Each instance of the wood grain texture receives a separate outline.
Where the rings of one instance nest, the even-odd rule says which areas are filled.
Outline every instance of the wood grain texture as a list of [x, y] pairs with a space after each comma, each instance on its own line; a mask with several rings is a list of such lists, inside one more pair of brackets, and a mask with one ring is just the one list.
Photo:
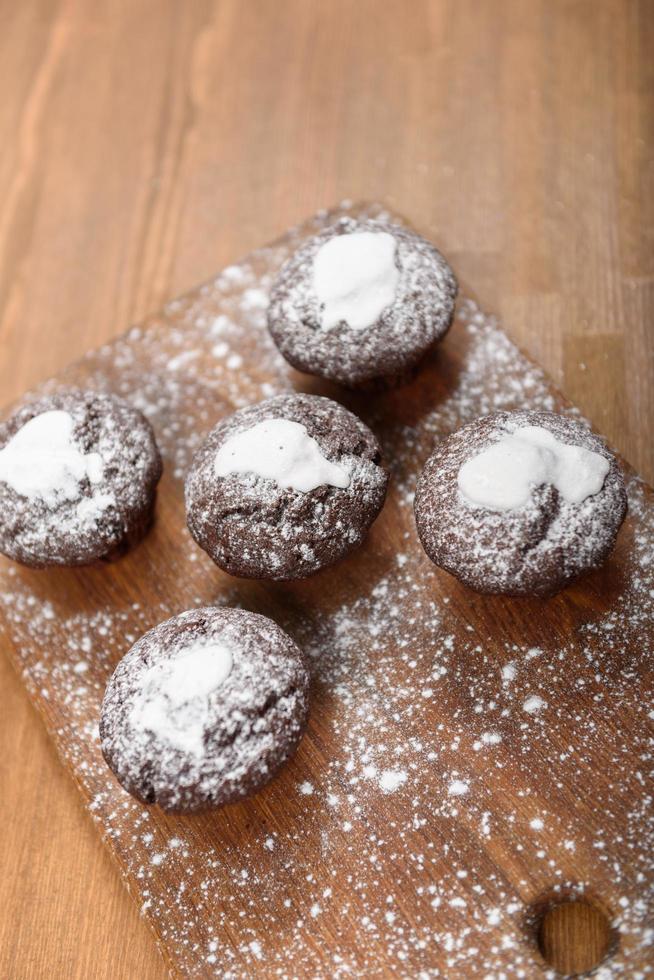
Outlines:
[[[649, 1], [453, 0], [449, 2], [258, 2], [0, 2], [0, 369], [4, 402], [69, 361], [315, 209], [345, 196], [383, 199], [405, 213], [437, 241], [489, 310], [498, 310], [513, 336], [546, 367], [567, 393], [651, 482], [654, 476], [651, 433], [654, 416], [654, 300], [653, 15]], [[15, 977], [163, 976], [149, 936], [138, 920], [4, 658], [0, 799], [9, 819], [2, 836], [0, 975]]]
[[539, 931], [539, 945], [546, 961], [566, 976], [586, 973], [603, 960], [611, 945], [611, 936], [607, 920], [600, 910], [584, 902], [570, 902], [555, 905], [544, 914]]

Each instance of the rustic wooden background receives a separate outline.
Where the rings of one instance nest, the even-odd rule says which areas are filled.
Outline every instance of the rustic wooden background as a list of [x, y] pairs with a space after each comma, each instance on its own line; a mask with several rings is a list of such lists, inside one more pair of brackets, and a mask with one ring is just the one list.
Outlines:
[[[484, 308], [498, 311], [512, 336], [550, 371], [559, 385], [648, 479], [654, 480], [654, 62], [654, 4], [647, 0], [520, 0], [231, 0], [0, 0], [0, 390], [5, 403], [43, 377], [318, 208], [346, 197], [385, 200], [443, 247], [460, 276], [473, 286]], [[0, 977], [24, 978], [162, 978], [164, 967], [9, 664], [0, 659], [0, 812]]]

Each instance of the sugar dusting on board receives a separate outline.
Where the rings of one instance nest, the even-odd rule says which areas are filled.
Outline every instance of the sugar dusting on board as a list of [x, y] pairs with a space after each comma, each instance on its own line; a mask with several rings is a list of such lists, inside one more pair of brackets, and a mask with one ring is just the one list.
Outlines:
[[[654, 937], [648, 918], [652, 895], [651, 703], [634, 693], [649, 667], [654, 619], [654, 507], [637, 478], [629, 478], [630, 517], [621, 535], [622, 571], [603, 610], [564, 597], [568, 628], [555, 633], [540, 614], [505, 623], [491, 600], [474, 599], [462, 624], [461, 591], [425, 559], [416, 538], [410, 513], [417, 472], [436, 438], [493, 409], [557, 407], [544, 376], [524, 359], [492, 320], [464, 300], [452, 332], [464, 358], [456, 368], [446, 352], [414, 384], [429, 386], [437, 374], [446, 378], [446, 396], [430, 398], [427, 412], [413, 413], [400, 392], [348, 402], [379, 434], [394, 476], [384, 519], [394, 523], [400, 553], [384, 550], [375, 534], [366, 547], [378, 547], [373, 576], [353, 592], [345, 564], [312, 583], [258, 593], [218, 574], [189, 538], [178, 536], [179, 592], [151, 607], [120, 600], [99, 608], [91, 593], [79, 610], [48, 593], [48, 581], [3, 563], [0, 572], [0, 606], [27, 685], [43, 712], [134, 892], [182, 975], [340, 977], [378, 974], [383, 966], [397, 977], [526, 977], [545, 975], [525, 923], [527, 904], [545, 892], [616, 896], [611, 909], [621, 948], [596, 976], [646, 976]], [[318, 767], [307, 744], [266, 794], [266, 820], [254, 800], [238, 812], [164, 821], [121, 791], [100, 759], [97, 720], [104, 683], [116, 661], [144, 630], [187, 607], [213, 603], [252, 606], [260, 593], [266, 608], [309, 654], [314, 669], [314, 711], [331, 749]], [[213, 424], [230, 410], [291, 388], [299, 379], [278, 355], [265, 331], [266, 293], [275, 270], [300, 239], [298, 231], [167, 309], [175, 322], [158, 321], [88, 358], [68, 376], [124, 395], [152, 419], [171, 479], [182, 477], [195, 448]], [[609, 775], [579, 802], [581, 779], [590, 770]], [[156, 556], [145, 544], [139, 553], [140, 575], [156, 575]], [[619, 707], [629, 719], [629, 742], [614, 721]], [[492, 634], [476, 611], [485, 604], [494, 615]], [[322, 214], [301, 235], [313, 233], [332, 217]], [[161, 490], [181, 496], [179, 483]], [[222, 832], [237, 824], [248, 831]]]

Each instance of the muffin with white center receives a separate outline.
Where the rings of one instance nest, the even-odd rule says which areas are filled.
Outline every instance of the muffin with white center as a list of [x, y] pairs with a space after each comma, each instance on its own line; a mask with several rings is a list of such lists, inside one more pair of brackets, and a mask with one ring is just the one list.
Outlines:
[[208, 607], [185, 612], [155, 627], [138, 640], [118, 664], [106, 688], [100, 719], [101, 748], [106, 761], [123, 787], [140, 801], [174, 812], [194, 812], [235, 802], [260, 790], [293, 755], [307, 726], [309, 673], [305, 656], [293, 641], [269, 618], [243, 610]]
[[29, 399], [0, 425], [0, 552], [28, 566], [81, 565], [115, 558], [142, 537], [152, 521], [156, 489], [162, 470], [162, 463], [151, 426], [142, 414], [117, 396], [66, 388], [56, 393]]
[[439, 444], [425, 466], [418, 482], [415, 500], [415, 514], [420, 541], [432, 561], [478, 592], [528, 596], [548, 596], [556, 593], [583, 574], [602, 565], [613, 547], [628, 506], [620, 464], [601, 439], [578, 420], [548, 412], [519, 411], [495, 413], [466, 425]]
[[359, 546], [383, 505], [389, 476], [382, 464], [379, 444], [370, 429], [352, 413], [326, 397], [288, 393], [240, 410], [216, 426], [195, 455], [186, 483], [187, 524], [194, 538], [219, 566], [236, 577], [284, 580], [304, 578], [334, 563]]
[[369, 219], [344, 218], [302, 244], [283, 266], [272, 289], [268, 315], [269, 330], [280, 352], [297, 370], [327, 378], [350, 387], [396, 384], [408, 380], [425, 353], [444, 336], [451, 324], [458, 284], [445, 258], [431, 243], [405, 227]]

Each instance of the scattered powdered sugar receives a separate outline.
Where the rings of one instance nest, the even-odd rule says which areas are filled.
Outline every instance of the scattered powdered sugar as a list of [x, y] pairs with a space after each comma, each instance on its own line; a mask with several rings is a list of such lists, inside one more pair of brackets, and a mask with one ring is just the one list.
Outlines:
[[538, 695], [532, 695], [523, 702], [522, 707], [524, 711], [530, 714], [536, 714], [547, 707], [547, 703], [543, 698]]
[[[348, 395], [348, 405], [373, 427], [394, 473], [388, 500], [364, 550], [332, 572], [289, 586], [244, 583], [221, 576], [180, 527], [174, 531], [176, 582], [158, 581], [161, 556], [151, 539], [124, 563], [145, 583], [157, 583], [159, 599], [143, 606], [128, 592], [129, 575], [113, 579], [110, 598], [103, 586], [102, 569], [84, 573], [94, 585], [71, 600], [63, 583], [4, 563], [0, 567], [0, 610], [19, 668], [141, 906], [182, 975], [320, 977], [392, 975], [409, 978], [527, 977], [545, 975], [525, 916], [542, 895], [598, 897], [610, 911], [620, 947], [597, 976], [647, 976], [653, 937], [649, 920], [653, 883], [651, 655], [654, 647], [654, 509], [650, 493], [635, 476], [628, 479], [630, 514], [619, 536], [617, 557], [604, 570], [552, 601], [558, 617], [548, 617], [543, 602], [499, 600], [470, 594], [430, 564], [417, 543], [411, 510], [417, 472], [437, 440], [474, 417], [495, 409], [560, 409], [545, 378], [471, 301], [462, 301], [452, 333], [415, 383], [421, 397]], [[104, 685], [116, 662], [145, 630], [183, 609], [210, 604], [243, 606], [271, 615], [307, 651], [313, 670], [312, 721], [296, 757], [258, 798], [206, 817], [163, 819], [122, 792], [100, 757], [97, 722]], [[277, 267], [301, 239], [335, 217], [326, 215], [169, 307], [170, 321], [155, 321], [70, 370], [73, 378], [122, 393], [151, 417], [168, 464], [161, 491], [165, 504], [181, 495], [180, 483], [195, 448], [218, 419], [239, 406], [287, 390], [298, 380], [269, 343], [265, 329], [265, 294]], [[240, 368], [227, 366], [231, 352], [244, 358]]]
[[379, 787], [385, 792], [393, 792], [399, 788], [407, 779], [407, 775], [406, 771], [400, 770], [385, 770], [380, 774], [379, 781]]

